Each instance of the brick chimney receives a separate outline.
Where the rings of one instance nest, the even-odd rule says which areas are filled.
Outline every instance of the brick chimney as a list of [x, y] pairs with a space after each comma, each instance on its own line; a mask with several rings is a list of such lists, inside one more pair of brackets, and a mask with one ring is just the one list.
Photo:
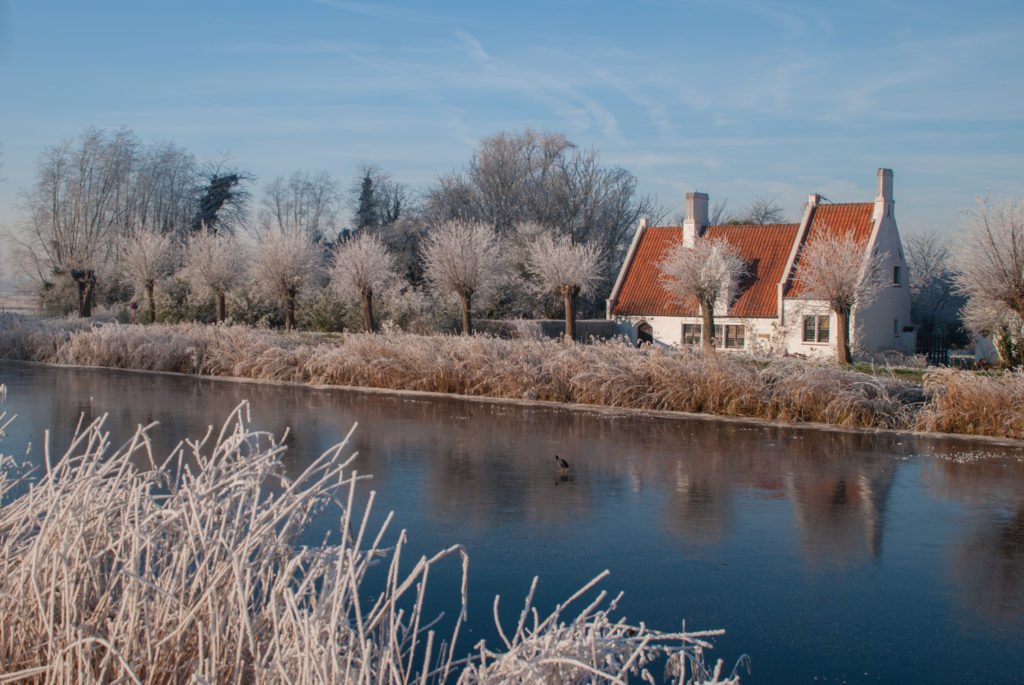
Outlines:
[[698, 238], [702, 236], [708, 225], [708, 217], [709, 197], [706, 193], [692, 192], [686, 194], [686, 204], [685, 217], [683, 225], [683, 238], [685, 246], [692, 248]]

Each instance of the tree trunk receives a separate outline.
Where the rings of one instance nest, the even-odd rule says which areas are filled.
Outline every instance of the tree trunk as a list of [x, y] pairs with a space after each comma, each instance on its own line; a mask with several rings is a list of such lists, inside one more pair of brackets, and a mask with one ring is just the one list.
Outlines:
[[850, 364], [852, 360], [850, 348], [850, 330], [849, 323], [850, 311], [836, 311], [837, 327], [836, 343], [837, 359], [840, 364]]
[[462, 330], [464, 335], [472, 335], [472, 326], [470, 310], [471, 306], [472, 291], [464, 291], [460, 293], [462, 302]]
[[95, 271], [91, 269], [83, 270], [76, 269], [71, 271], [71, 275], [77, 284], [79, 297], [78, 305], [80, 318], [87, 318], [91, 317], [92, 300], [96, 283], [96, 278]]
[[154, 282], [150, 280], [146, 282], [145, 287], [147, 297], [149, 318], [149, 323], [151, 324], [155, 323], [155, 311], [154, 288]]
[[289, 331], [295, 327], [295, 305], [296, 293], [294, 289], [289, 289], [285, 294], [285, 329]]
[[215, 298], [216, 320], [219, 324], [224, 321], [226, 317], [226, 312], [225, 293], [222, 291], [215, 291]]
[[376, 333], [377, 329], [376, 322], [374, 318], [372, 303], [372, 289], [368, 287], [360, 289], [362, 300], [362, 307], [364, 326], [365, 331], [369, 333]]
[[715, 352], [714, 339], [714, 327], [713, 304], [702, 303], [700, 307], [702, 315], [702, 347], [705, 352]]
[[576, 342], [576, 302], [579, 291], [579, 286], [567, 286], [560, 287], [564, 299], [565, 321], [565, 339], [572, 342]]

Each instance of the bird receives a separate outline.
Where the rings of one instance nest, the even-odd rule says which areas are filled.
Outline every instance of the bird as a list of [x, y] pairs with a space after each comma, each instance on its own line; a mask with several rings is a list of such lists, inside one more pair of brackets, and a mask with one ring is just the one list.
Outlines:
[[554, 457], [558, 466], [560, 472], [565, 473], [570, 470], [570, 466], [566, 460], [562, 458], [555, 454]]

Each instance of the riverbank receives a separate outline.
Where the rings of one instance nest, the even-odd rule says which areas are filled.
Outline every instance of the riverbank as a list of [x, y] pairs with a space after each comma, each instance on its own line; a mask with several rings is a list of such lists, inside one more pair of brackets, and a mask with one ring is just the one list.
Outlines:
[[549, 401], [634, 410], [683, 412], [797, 424], [816, 423], [839, 427], [939, 432], [1024, 440], [1024, 376], [1020, 373], [987, 374], [951, 369], [930, 369], [920, 384], [899, 378], [895, 373], [868, 374], [827, 363], [795, 359], [758, 360], [729, 354], [704, 355], [698, 350], [636, 349], [617, 341], [575, 346], [549, 340], [506, 340], [489, 337], [422, 336], [403, 333], [330, 335], [276, 332], [245, 327], [190, 324], [145, 326], [108, 324], [97, 327], [78, 320], [48, 320], [0, 313], [0, 358], [26, 361], [160, 371], [306, 384], [433, 392], [488, 398]]

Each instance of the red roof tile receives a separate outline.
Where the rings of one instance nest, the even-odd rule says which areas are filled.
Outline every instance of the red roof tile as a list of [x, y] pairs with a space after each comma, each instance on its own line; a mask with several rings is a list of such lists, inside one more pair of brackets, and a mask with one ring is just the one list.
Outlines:
[[[777, 315], [777, 284], [780, 280], [798, 231], [798, 224], [775, 224], [771, 225], [730, 225], [709, 227], [702, 238], [724, 238], [737, 247], [740, 255], [748, 263], [748, 274], [740, 286], [740, 293], [728, 315], [744, 317], [773, 317]], [[675, 300], [661, 285], [658, 264], [672, 245], [682, 239], [682, 227], [649, 227], [642, 235], [632, 262], [624, 279], [612, 313], [620, 315], [675, 316], [698, 316], [699, 312], [696, 301], [682, 302]]]
[[[823, 204], [815, 207], [804, 242], [805, 244], [819, 234], [825, 232], [844, 234], [852, 233], [855, 240], [866, 243], [870, 238], [873, 226], [874, 203], [847, 203], [843, 204]], [[792, 280], [792, 275], [785, 297], [801, 297], [804, 289], [799, 281]], [[799, 265], [799, 256], [793, 271], [794, 275]]]

